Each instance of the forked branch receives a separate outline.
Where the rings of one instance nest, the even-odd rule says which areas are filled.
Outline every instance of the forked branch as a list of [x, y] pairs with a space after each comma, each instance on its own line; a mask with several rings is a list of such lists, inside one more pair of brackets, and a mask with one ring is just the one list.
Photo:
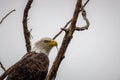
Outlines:
[[[87, 16], [85, 9], [84, 9], [87, 4], [89, 1], [90, 0], [87, 0], [84, 4], [84, 5], [78, 10], [82, 12], [82, 16], [85, 21], [86, 21], [86, 25], [82, 27], [78, 27], [76, 26], [75, 30], [80, 31], [84, 31], [82, 30], [88, 29], [88, 28], [90, 24], [90, 23], [86, 16]], [[69, 30], [66, 29], [69, 24], [70, 24], [72, 20], [73, 19], [69, 20], [63, 28], [61, 28], [61, 31], [56, 34], [53, 38], [54, 39], [56, 39], [64, 30], [65, 32]]]
[[[60, 49], [58, 52], [58, 54], [49, 72], [45, 80], [55, 80], [57, 72], [61, 62], [62, 62], [63, 59], [68, 46], [72, 38], [73, 34], [76, 29], [76, 24], [79, 14], [80, 11], [82, 11], [80, 10], [84, 8], [87, 3], [83, 6], [82, 5], [82, 0], [77, 0], [76, 9], [75, 7], [74, 13], [72, 19], [73, 20], [71, 20], [67, 23], [67, 27], [69, 23], [71, 23], [69, 27], [67, 29], [66, 27], [61, 30], [67, 31], [66, 32], [62, 42]], [[59, 34], [63, 31], [61, 31], [52, 39], [54, 39], [59, 35], [61, 35]], [[84, 18], [85, 20], [85, 17]]]

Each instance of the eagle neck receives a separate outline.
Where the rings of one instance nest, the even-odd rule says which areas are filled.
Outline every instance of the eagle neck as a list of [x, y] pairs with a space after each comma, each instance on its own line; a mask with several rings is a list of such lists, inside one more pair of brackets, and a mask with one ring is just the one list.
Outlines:
[[35, 47], [30, 51], [33, 51], [37, 53], [42, 53], [48, 56], [50, 51], [50, 50], [43, 49], [41, 48], [42, 49]]

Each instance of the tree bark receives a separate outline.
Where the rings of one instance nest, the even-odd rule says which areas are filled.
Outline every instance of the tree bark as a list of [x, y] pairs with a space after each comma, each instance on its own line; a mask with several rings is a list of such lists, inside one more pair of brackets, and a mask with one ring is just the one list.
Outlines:
[[31, 49], [30, 35], [30, 31], [28, 30], [27, 21], [28, 13], [31, 7], [31, 5], [33, 1], [34, 0], [28, 0], [27, 4], [24, 10], [23, 19], [23, 29], [24, 35], [26, 46], [27, 51], [28, 53]]
[[65, 35], [63, 39], [62, 44], [59, 51], [57, 56], [53, 64], [51, 69], [50, 70], [46, 78], [46, 80], [54, 80], [56, 76], [56, 74], [58, 70], [60, 64], [63, 59], [68, 46], [71, 40], [76, 27], [76, 24], [77, 20], [80, 10], [80, 9], [82, 6], [82, 0], [77, 0], [76, 6], [72, 19], [70, 26], [69, 26]]

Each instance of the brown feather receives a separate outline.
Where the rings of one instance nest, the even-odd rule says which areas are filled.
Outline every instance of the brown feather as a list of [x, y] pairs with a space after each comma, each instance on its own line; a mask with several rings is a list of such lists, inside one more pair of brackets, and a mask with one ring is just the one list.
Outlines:
[[6, 71], [0, 78], [0, 80], [2, 80], [7, 76], [8, 76], [7, 79], [8, 80], [44, 80], [46, 76], [48, 71], [49, 61], [48, 57], [43, 53], [39, 53], [32, 52], [28, 53], [25, 55], [25, 57], [24, 55], [22, 59]]

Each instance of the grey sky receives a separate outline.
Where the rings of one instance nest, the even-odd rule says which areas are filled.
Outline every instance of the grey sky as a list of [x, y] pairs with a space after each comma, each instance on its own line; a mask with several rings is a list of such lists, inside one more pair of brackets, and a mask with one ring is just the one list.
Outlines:
[[[86, 7], [88, 17], [90, 21], [90, 27], [87, 31], [79, 32], [75, 32], [74, 36], [68, 48], [66, 53], [65, 58], [60, 66], [56, 80], [120, 80], [120, 27], [120, 12], [119, 5], [120, 1], [118, 0], [90, 0], [89, 4]], [[16, 62], [25, 54], [26, 50], [25, 46], [23, 33], [22, 28], [22, 23], [23, 11], [26, 4], [27, 0], [0, 0], [0, 20], [4, 17], [6, 13], [13, 9], [16, 9], [16, 12], [14, 12], [6, 18], [4, 22], [0, 25], [0, 62], [1, 60], [6, 68], [7, 68], [14, 64]], [[38, 40], [42, 37], [44, 37], [48, 36], [53, 37], [60, 29], [62, 27], [71, 19], [75, 6], [77, 0], [34, 0], [32, 6], [29, 13], [29, 18], [28, 23], [30, 30], [32, 27], [32, 33], [33, 39], [31, 40], [32, 42], [32, 46]], [[57, 50], [54, 48], [51, 52], [50, 56], [51, 63], [53, 62], [55, 55], [56, 57]], [[85, 21], [82, 21], [82, 17], [80, 16], [78, 21], [77, 24], [79, 26], [84, 25]], [[64, 35], [64, 33], [57, 38], [58, 43], [60, 44]], [[0, 67], [0, 75], [1, 73], [2, 75], [3, 71]]]

